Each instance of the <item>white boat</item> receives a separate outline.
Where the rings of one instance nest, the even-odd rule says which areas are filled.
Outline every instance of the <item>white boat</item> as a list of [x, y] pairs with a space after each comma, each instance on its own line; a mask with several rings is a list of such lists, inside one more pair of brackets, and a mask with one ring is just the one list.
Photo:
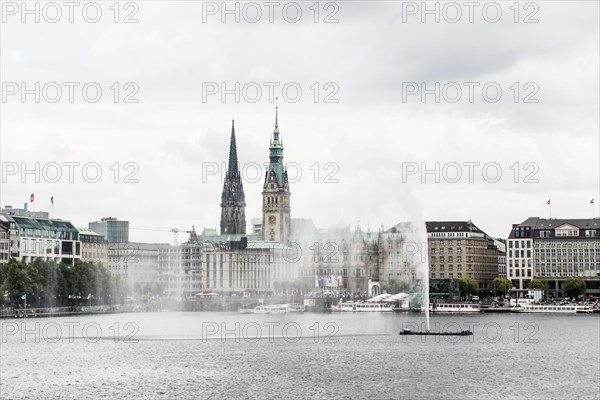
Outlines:
[[429, 306], [429, 311], [433, 313], [477, 313], [481, 311], [479, 304], [467, 303], [431, 303]]
[[297, 303], [293, 303], [289, 305], [288, 310], [290, 312], [304, 312], [305, 310], [305, 306], [302, 304]]
[[588, 306], [566, 305], [543, 305], [527, 304], [509, 308], [512, 312], [523, 313], [591, 313], [593, 312], [592, 308]]
[[268, 305], [266, 306], [270, 314], [281, 314], [289, 312], [289, 305], [287, 304], [277, 304], [273, 305]]
[[289, 305], [287, 304], [276, 304], [274, 305], [261, 305], [254, 308], [252, 312], [254, 314], [281, 314], [289, 312]]
[[269, 313], [269, 309], [265, 306], [264, 305], [260, 305], [260, 306], [255, 307], [252, 312], [254, 314], [267, 314]]
[[357, 302], [349, 301], [347, 302], [343, 302], [336, 306], [332, 306], [332, 311], [337, 312], [389, 312], [393, 311], [393, 303], [379, 302]]

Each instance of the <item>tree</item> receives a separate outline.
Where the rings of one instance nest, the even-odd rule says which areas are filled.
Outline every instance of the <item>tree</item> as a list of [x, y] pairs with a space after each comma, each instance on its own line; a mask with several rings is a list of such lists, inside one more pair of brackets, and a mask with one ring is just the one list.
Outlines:
[[565, 290], [568, 296], [572, 298], [575, 298], [585, 293], [586, 287], [585, 281], [580, 278], [567, 278], [565, 281]]
[[495, 294], [498, 295], [504, 295], [508, 293], [512, 286], [512, 281], [508, 279], [504, 278], [495, 278], [493, 281], [493, 289]]
[[461, 296], [467, 297], [468, 296], [477, 294], [478, 290], [478, 282], [475, 280], [471, 278], [460, 278], [459, 280], [459, 284]]
[[530, 289], [539, 289], [543, 290], [544, 294], [545, 297], [548, 292], [548, 281], [544, 279], [538, 278], [534, 278], [529, 282], [528, 287]]
[[400, 293], [402, 290], [402, 286], [400, 282], [394, 279], [391, 279], [391, 280], [383, 284], [383, 285], [382, 289], [386, 291], [388, 294], [392, 294], [392, 295]]
[[29, 273], [29, 267], [27, 264], [20, 262], [15, 259], [11, 259], [3, 270], [2, 285], [0, 289], [4, 292], [8, 292], [9, 297], [12, 302], [16, 304], [20, 304], [22, 295], [30, 295], [33, 291], [33, 283]]

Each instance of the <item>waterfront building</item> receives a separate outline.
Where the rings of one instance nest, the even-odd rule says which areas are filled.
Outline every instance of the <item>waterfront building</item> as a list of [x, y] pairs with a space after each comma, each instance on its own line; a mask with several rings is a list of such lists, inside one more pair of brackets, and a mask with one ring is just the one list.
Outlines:
[[564, 297], [564, 281], [571, 276], [585, 279], [587, 288], [586, 293], [597, 297], [600, 293], [600, 219], [550, 219], [531, 217], [521, 223], [513, 225], [507, 241], [507, 276], [519, 290], [527, 289], [529, 281], [534, 278], [542, 278], [547, 280], [549, 284], [549, 297]]
[[0, 221], [0, 263], [7, 263], [10, 257], [10, 248], [9, 223], [6, 221]]
[[99, 221], [91, 222], [87, 225], [89, 229], [103, 236], [108, 243], [129, 243], [129, 221], [120, 221], [116, 218], [112, 217], [106, 217], [108, 218], [103, 218]]
[[387, 230], [383, 230], [381, 234], [379, 246], [380, 260], [380, 272], [379, 279], [382, 284], [388, 283], [394, 280], [400, 282], [410, 282], [417, 279], [416, 270], [420, 260], [415, 259], [419, 251], [424, 251], [425, 244], [420, 242], [413, 225], [410, 223], [400, 223]]
[[498, 248], [494, 245], [494, 240], [470, 221], [432, 221], [426, 223], [429, 259], [430, 279], [450, 279], [471, 278], [477, 281], [480, 291], [490, 291], [492, 282], [498, 275]]
[[288, 253], [285, 245], [278, 243], [263, 241], [255, 241], [249, 242], [244, 238], [238, 241], [231, 241], [227, 243], [205, 242], [188, 243], [177, 246], [171, 246], [159, 249], [159, 281], [163, 289], [165, 296], [172, 298], [190, 297], [202, 292], [222, 294], [236, 294], [264, 292], [271, 292], [274, 287], [274, 282], [281, 281], [293, 281], [297, 279], [294, 255]]
[[82, 252], [81, 260], [85, 262], [91, 262], [105, 266], [103, 267], [108, 267], [108, 244], [105, 237], [87, 228], [78, 228], [82, 245]]
[[498, 250], [498, 277], [503, 278], [507, 278], [506, 267], [506, 240], [498, 238], [494, 238], [494, 244]]
[[246, 204], [242, 181], [238, 163], [234, 121], [232, 119], [232, 126], [230, 142], [228, 166], [224, 182], [221, 200], [221, 215], [220, 228], [221, 235], [230, 234], [246, 234], [245, 208]]
[[149, 286], [156, 285], [159, 281], [159, 253], [161, 249], [170, 247], [170, 244], [158, 243], [146, 243], [131, 242], [127, 243], [108, 243], [108, 269], [113, 276], [120, 276], [123, 281], [126, 282], [131, 290], [139, 293]]
[[[375, 292], [380, 292], [379, 279], [379, 232], [363, 231], [358, 225], [353, 231], [350, 227], [340, 228], [331, 228], [325, 231], [317, 231], [311, 220], [292, 220], [292, 235], [289, 246], [290, 252], [294, 248], [298, 249], [299, 258], [296, 264], [297, 274], [305, 280], [308, 286], [315, 288], [319, 287], [324, 291], [353, 292], [368, 292], [370, 287], [376, 286]], [[328, 282], [316, 283], [323, 279], [327, 276]], [[337, 283], [329, 277], [338, 277]]]
[[81, 259], [81, 244], [79, 232], [70, 222], [58, 219], [50, 219], [1, 214], [0, 221], [4, 222], [4, 227], [8, 223], [10, 244], [10, 258], [14, 258], [28, 263], [39, 257], [46, 261], [51, 261], [73, 265], [76, 259]]

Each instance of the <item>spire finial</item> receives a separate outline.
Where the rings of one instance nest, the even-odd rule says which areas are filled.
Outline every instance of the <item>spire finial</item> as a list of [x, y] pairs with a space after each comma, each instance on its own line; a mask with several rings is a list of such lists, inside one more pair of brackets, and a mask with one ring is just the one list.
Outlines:
[[276, 117], [275, 126], [277, 129], [278, 125], [278, 97], [276, 97]]

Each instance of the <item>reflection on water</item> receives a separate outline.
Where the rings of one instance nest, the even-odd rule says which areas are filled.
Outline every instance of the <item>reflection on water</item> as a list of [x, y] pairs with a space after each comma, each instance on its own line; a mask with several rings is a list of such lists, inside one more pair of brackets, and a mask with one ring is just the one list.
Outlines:
[[298, 398], [541, 398], [597, 398], [600, 381], [600, 318], [596, 315], [516, 315], [432, 316], [431, 330], [455, 331], [470, 328], [475, 334], [470, 337], [400, 337], [397, 332], [404, 327], [419, 328], [424, 318], [418, 315], [388, 313], [380, 314], [365, 313], [260, 315], [227, 313], [146, 313], [29, 320], [5, 320], [1, 321], [0, 366], [0, 398], [118, 398], [133, 399], [231, 397]]

